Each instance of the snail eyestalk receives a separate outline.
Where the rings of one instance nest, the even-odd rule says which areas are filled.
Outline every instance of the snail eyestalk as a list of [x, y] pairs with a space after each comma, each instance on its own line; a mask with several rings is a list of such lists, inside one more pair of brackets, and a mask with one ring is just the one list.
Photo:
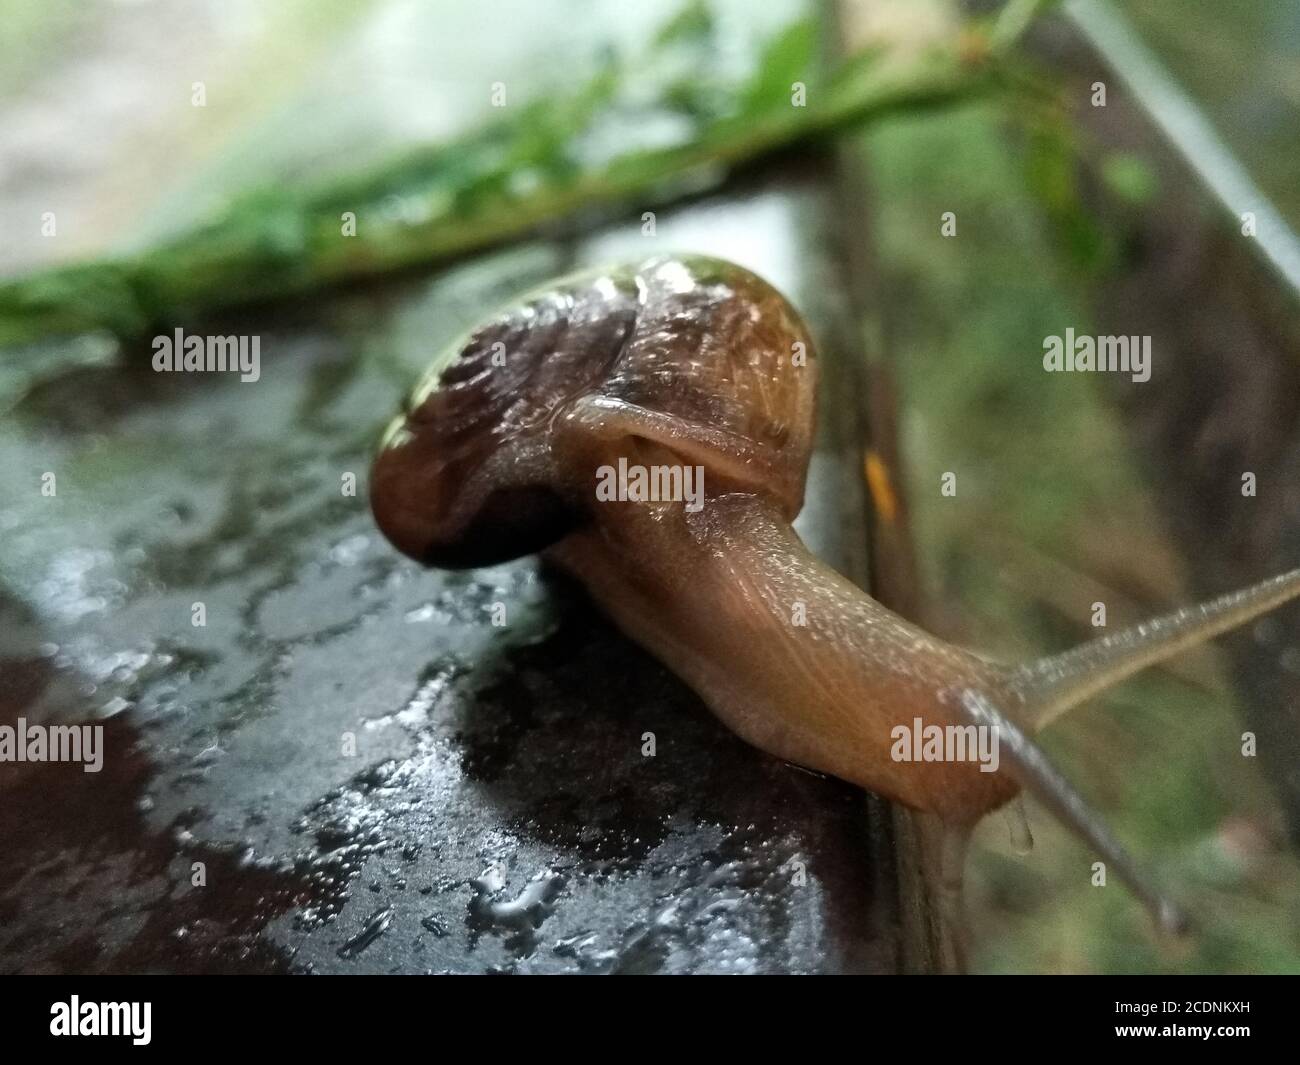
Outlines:
[[1117, 633], [1095, 639], [1065, 652], [1040, 659], [1021, 667], [1012, 678], [1011, 688], [1025, 704], [1025, 723], [1037, 732], [1070, 709], [1148, 667], [1249, 622], [1300, 595], [1300, 568], [1194, 607], [1184, 608]]

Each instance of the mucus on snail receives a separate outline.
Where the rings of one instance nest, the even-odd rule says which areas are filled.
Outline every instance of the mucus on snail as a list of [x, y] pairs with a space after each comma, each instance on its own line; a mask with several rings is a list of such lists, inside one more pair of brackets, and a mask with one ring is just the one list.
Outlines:
[[[790, 527], [802, 504], [815, 424], [817, 367], [812, 339], [795, 309], [767, 283], [735, 264], [699, 257], [665, 258], [564, 278], [491, 318], [435, 362], [386, 433], [372, 471], [371, 500], [377, 524], [397, 548], [426, 565], [481, 566], [536, 552], [576, 577], [619, 627], [675, 671], [734, 732], [771, 755], [845, 780], [938, 819], [945, 834], [943, 881], [957, 906], [966, 841], [978, 820], [1028, 790], [1096, 851], [1168, 929], [1182, 928], [1186, 918], [1149, 880], [1072, 785], [1055, 768], [1031, 736], [1061, 714], [1138, 671], [1300, 596], [1300, 569], [1025, 665], [1006, 665], [940, 640], [892, 612], [812, 555]], [[706, 505], [691, 510], [680, 502], [597, 499], [598, 470], [620, 464], [703, 467]], [[894, 734], [919, 719], [929, 725], [996, 727], [1001, 762], [989, 773], [970, 760], [902, 761], [891, 756]], [[790, 624], [795, 603], [804, 604], [804, 625]], [[800, 343], [808, 358], [791, 359]]]

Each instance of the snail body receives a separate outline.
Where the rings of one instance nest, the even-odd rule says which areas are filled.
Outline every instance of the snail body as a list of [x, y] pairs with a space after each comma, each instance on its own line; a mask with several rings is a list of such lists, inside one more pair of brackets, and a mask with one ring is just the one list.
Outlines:
[[944, 694], [965, 689], [997, 690], [1007, 671], [975, 655], [943, 643], [893, 613], [811, 555], [778, 511], [760, 497], [734, 493], [712, 498], [697, 516], [680, 511], [655, 517], [645, 514], [578, 530], [545, 554], [575, 576], [621, 629], [674, 669], [732, 731], [757, 747], [787, 761], [844, 779], [952, 824], [972, 824], [1016, 795], [1020, 787], [1005, 772], [983, 772], [974, 761], [932, 760], [899, 761], [892, 757], [897, 731], [917, 721], [942, 728], [971, 724], [960, 707]]
[[[563, 279], [494, 316], [437, 360], [386, 433], [372, 473], [371, 502], [378, 525], [399, 549], [431, 566], [479, 565], [537, 552], [576, 577], [617, 625], [681, 676], [730, 729], [769, 754], [846, 780], [941, 820], [953, 841], [944, 880], [959, 884], [962, 845], [977, 821], [1027, 788], [1107, 860], [1165, 926], [1180, 927], [1184, 918], [1138, 871], [1123, 849], [1032, 740], [1032, 733], [1076, 704], [1145, 667], [1300, 595], [1300, 570], [1027, 665], [1005, 665], [944, 642], [892, 612], [809, 553], [790, 525], [801, 507], [815, 424], [817, 365], [813, 341], [796, 311], [771, 286], [741, 267], [711, 258], [663, 258]], [[603, 469], [688, 467], [703, 470], [703, 505], [692, 509], [678, 499], [609, 498], [596, 491]], [[995, 765], [971, 759], [898, 757], [898, 736], [919, 724], [942, 731], [993, 730], [1000, 755]]]

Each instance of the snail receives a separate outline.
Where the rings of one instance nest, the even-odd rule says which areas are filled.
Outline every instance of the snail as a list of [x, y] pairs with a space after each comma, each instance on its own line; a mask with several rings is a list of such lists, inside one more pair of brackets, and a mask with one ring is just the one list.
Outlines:
[[[370, 499], [378, 527], [399, 550], [426, 565], [448, 567], [484, 566], [535, 552], [576, 577], [615, 624], [678, 674], [734, 733], [773, 756], [845, 780], [937, 819], [943, 828], [941, 883], [950, 908], [958, 909], [965, 846], [976, 823], [1027, 790], [1083, 838], [1169, 930], [1186, 927], [1183, 912], [1163, 895], [1030, 737], [1059, 715], [1132, 674], [1300, 595], [1300, 569], [1026, 665], [1008, 665], [944, 642], [892, 612], [811, 554], [790, 526], [802, 504], [816, 418], [817, 365], [812, 338], [796, 311], [773, 287], [738, 265], [702, 257], [666, 257], [562, 279], [495, 316], [437, 359], [384, 435], [372, 472]], [[899, 737], [917, 725], [960, 737], [982, 728], [996, 736], [997, 760], [899, 758]], [[701, 472], [704, 490], [694, 504], [669, 492], [598, 490], [610, 470]]]

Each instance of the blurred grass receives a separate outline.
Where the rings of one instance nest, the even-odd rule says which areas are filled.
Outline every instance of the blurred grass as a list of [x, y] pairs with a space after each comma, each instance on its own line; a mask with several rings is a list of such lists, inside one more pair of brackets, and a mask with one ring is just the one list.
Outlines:
[[[322, 182], [276, 183], [240, 195], [217, 218], [135, 255], [67, 265], [0, 284], [0, 343], [99, 328], [127, 336], [187, 315], [456, 257], [575, 214], [637, 201], [650, 205], [716, 183], [738, 163], [883, 112], [921, 108], [967, 95], [988, 85], [994, 67], [969, 58], [960, 39], [945, 41], [900, 65], [873, 51], [859, 52], [829, 69], [819, 62], [816, 20], [799, 18], [765, 40], [748, 65], [738, 72], [715, 61], [723, 49], [707, 7], [695, 4], [668, 22], [632, 62], [612, 57], [597, 70], [533, 100], [511, 103], [509, 95], [494, 120], [445, 144], [418, 149], [355, 173]], [[806, 103], [791, 105], [794, 84], [805, 85]]]
[[46, 56], [62, 45], [76, 32], [85, 30], [86, 5], [77, 0], [42, 0], [38, 3], [7, 0], [0, 12], [4, 30], [0, 37], [0, 96], [15, 92], [28, 80], [41, 71]]
[[[1069, 190], [1044, 191], [1041, 166], [1024, 154], [1024, 129], [993, 102], [928, 116], [891, 119], [865, 134], [860, 145], [871, 174], [884, 329], [901, 393], [904, 468], [919, 559], [941, 632], [1013, 661], [1063, 648], [1086, 638], [1089, 604], [1101, 593], [1111, 629], [1151, 612], [1115, 590], [1138, 588], [1167, 603], [1186, 602], [1176, 555], [1164, 538], [1121, 422], [1097, 381], [1088, 375], [1043, 373], [1043, 337], [1071, 328], [1088, 334], [1088, 282], [1106, 270], [1105, 242], [1076, 239], [1087, 227], [1059, 224], [1071, 211]], [[1014, 855], [1001, 819], [991, 817], [981, 829], [968, 883], [979, 969], [1005, 972], [1298, 971], [1300, 961], [1300, 867], [1272, 838], [1276, 804], [1250, 760], [1240, 756], [1240, 723], [1221, 683], [1209, 690], [1166, 671], [1147, 675], [1067, 718], [1044, 736], [1044, 744], [1145, 865], [1152, 866], [1203, 923], [1191, 943], [1175, 948], [1156, 942], [1148, 917], [1121, 884], [1092, 888], [1090, 852], [1032, 805], [1030, 816], [1038, 846], [1027, 859]], [[957, 498], [939, 494], [945, 471], [957, 473]], [[941, 236], [941, 215], [956, 212], [957, 235]], [[1177, 667], [1196, 680], [1213, 657]]]
[[1295, 142], [1300, 121], [1300, 6], [1288, 0], [1198, 0], [1120, 0], [1119, 6], [1212, 119], [1214, 125], [1296, 230], [1300, 228], [1300, 153]]

